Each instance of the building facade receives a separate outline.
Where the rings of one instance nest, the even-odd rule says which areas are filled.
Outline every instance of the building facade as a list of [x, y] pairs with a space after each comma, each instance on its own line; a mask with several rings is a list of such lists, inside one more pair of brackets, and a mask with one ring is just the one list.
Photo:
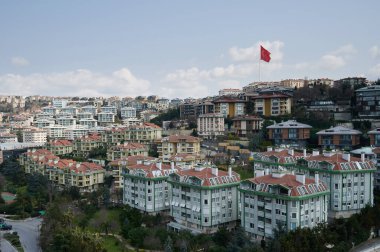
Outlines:
[[271, 125], [267, 127], [269, 139], [272, 140], [275, 145], [289, 145], [293, 147], [303, 147], [306, 145], [307, 141], [310, 137], [310, 131], [312, 127], [309, 125], [300, 123], [294, 120], [287, 120], [289, 121], [279, 123], [277, 124]]
[[351, 149], [356, 146], [360, 144], [360, 135], [362, 134], [360, 131], [348, 128], [341, 126], [335, 126], [337, 127], [332, 127], [328, 129], [323, 130], [316, 133], [318, 136], [318, 145], [322, 146], [323, 148], [338, 149]]
[[224, 135], [224, 117], [222, 114], [212, 113], [210, 114], [203, 114], [198, 117], [197, 122], [197, 132], [200, 137], [209, 139], [213, 139], [217, 137], [218, 136]]

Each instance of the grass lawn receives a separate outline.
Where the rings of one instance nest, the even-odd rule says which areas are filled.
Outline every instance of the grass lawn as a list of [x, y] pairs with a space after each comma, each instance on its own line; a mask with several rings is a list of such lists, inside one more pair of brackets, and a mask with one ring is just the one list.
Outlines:
[[111, 236], [104, 236], [103, 239], [103, 246], [106, 250], [108, 252], [118, 252], [123, 251], [123, 247], [121, 243], [115, 237]]
[[10, 242], [19, 252], [24, 252], [23, 248], [20, 242], [19, 237], [17, 234], [10, 233], [6, 233], [5, 235], [4, 233], [4, 238]]

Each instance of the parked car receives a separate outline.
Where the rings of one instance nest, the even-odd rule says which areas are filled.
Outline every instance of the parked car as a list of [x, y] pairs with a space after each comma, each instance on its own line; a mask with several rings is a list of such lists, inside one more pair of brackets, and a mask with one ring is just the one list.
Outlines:
[[11, 230], [12, 229], [12, 225], [7, 224], [4, 222], [0, 224], [0, 230]]

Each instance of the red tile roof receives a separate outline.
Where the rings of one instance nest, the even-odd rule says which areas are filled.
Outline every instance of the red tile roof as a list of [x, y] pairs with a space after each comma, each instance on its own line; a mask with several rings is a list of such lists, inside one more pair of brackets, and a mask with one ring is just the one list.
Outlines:
[[232, 172], [232, 176], [230, 177], [229, 178], [228, 172], [222, 170], [218, 170], [218, 175], [216, 175], [211, 171], [214, 169], [218, 169], [216, 168], [212, 168], [206, 167], [208, 168], [199, 168], [183, 170], [176, 172], [177, 176], [183, 177], [182, 181], [186, 182], [188, 178], [193, 177], [197, 178], [197, 179], [201, 180], [201, 186], [213, 186], [233, 183], [240, 182], [240, 176], [237, 172]]
[[257, 185], [255, 191], [265, 192], [269, 192], [270, 186], [277, 185], [287, 188], [289, 192], [288, 196], [298, 196], [309, 195], [321, 192], [327, 192], [328, 190], [327, 186], [321, 181], [317, 184], [316, 184], [314, 179], [305, 178], [305, 184], [303, 184], [296, 179], [296, 175], [288, 174], [283, 174], [279, 177], [276, 177], [272, 174], [268, 175], [262, 176], [249, 179], [248, 181]]
[[337, 154], [325, 155], [320, 155], [310, 156], [304, 159], [310, 162], [317, 162], [317, 163], [325, 161], [333, 165], [333, 169], [331, 170], [338, 170], [342, 171], [347, 170], [371, 170], [376, 169], [376, 168], [375, 164], [371, 161], [366, 160], [362, 163], [361, 158], [350, 156], [350, 161], [347, 161], [347, 160], [343, 158], [343, 154], [339, 153], [335, 153]]
[[181, 141], [190, 142], [194, 142], [194, 143], [202, 141], [199, 139], [201, 138], [191, 136], [183, 135], [170, 135], [170, 136], [163, 138], [162, 141], [167, 141], [173, 143], [177, 143]]
[[51, 141], [49, 144], [52, 146], [72, 146], [72, 142], [68, 140], [53, 140], [55, 141]]

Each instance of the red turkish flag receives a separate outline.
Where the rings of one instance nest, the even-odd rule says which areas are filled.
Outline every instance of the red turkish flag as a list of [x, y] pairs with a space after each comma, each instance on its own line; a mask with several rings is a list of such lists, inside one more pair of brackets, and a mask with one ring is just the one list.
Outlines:
[[270, 62], [271, 58], [270, 55], [271, 53], [262, 46], [261, 47], [261, 60], [262, 60], [266, 62]]

